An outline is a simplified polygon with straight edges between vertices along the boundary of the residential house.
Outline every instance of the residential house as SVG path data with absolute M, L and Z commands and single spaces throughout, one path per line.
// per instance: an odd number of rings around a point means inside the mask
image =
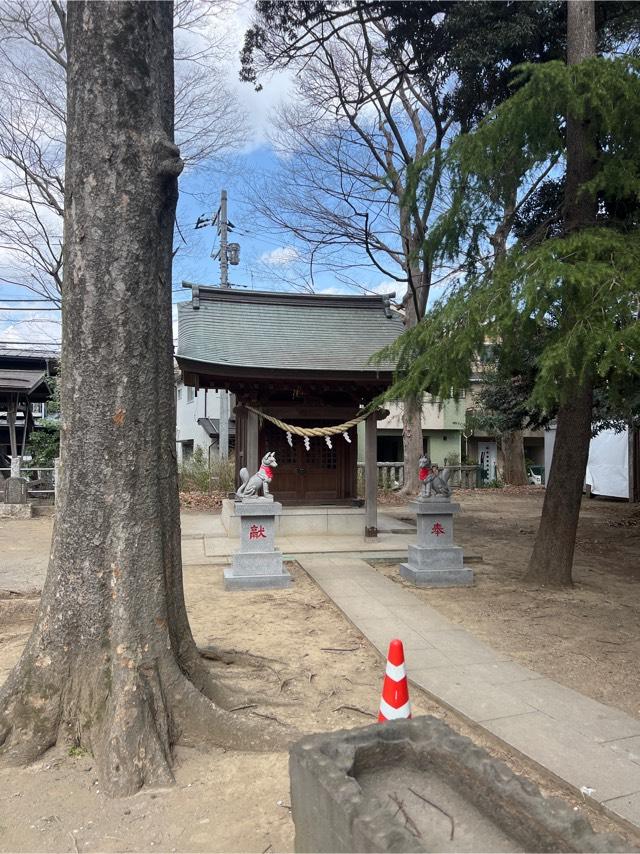
M 196 388 L 184 385 L 179 372 L 175 381 L 176 405 L 176 437 L 178 462 L 186 462 L 197 448 L 201 448 L 208 459 L 219 454 L 220 415 L 220 390 L 209 388 Z M 233 451 L 235 444 L 235 430 L 234 401 L 232 397 L 229 401 L 229 450 Z

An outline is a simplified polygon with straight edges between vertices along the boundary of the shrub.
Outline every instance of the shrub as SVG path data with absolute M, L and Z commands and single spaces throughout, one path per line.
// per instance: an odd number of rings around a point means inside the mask
M 224 461 L 215 456 L 209 462 L 207 452 L 201 447 L 197 447 L 190 458 L 181 462 L 178 467 L 179 485 L 180 492 L 194 492 L 209 493 L 213 491 L 218 491 L 225 494 L 234 490 L 235 486 L 235 465 L 232 457 Z

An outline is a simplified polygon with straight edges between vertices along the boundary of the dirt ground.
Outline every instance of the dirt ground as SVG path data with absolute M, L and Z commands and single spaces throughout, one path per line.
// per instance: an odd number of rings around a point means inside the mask
M 540 671 L 638 715 L 638 691 L 637 674 L 630 669 L 638 650 L 638 564 L 638 527 L 609 527 L 608 520 L 619 523 L 629 516 L 629 505 L 586 504 L 578 556 L 578 587 L 568 594 L 524 589 L 518 580 L 531 540 L 540 503 L 537 496 L 461 496 L 465 511 L 459 525 L 460 539 L 469 553 L 482 554 L 486 563 L 475 565 L 477 584 L 473 590 L 418 592 L 500 650 L 510 643 L 509 652 Z M 129 799 L 108 800 L 100 791 L 91 757 L 56 747 L 28 769 L 0 767 L 0 851 L 242 851 L 269 852 L 294 850 L 286 753 L 177 750 L 174 787 L 143 791 Z M 219 677 L 246 690 L 268 695 L 266 701 L 237 710 L 238 715 L 263 715 L 304 732 L 359 726 L 375 721 L 384 665 L 379 656 L 297 565 L 291 567 L 296 583 L 288 591 L 224 592 L 221 567 L 188 567 L 184 573 L 188 609 L 196 641 L 270 657 L 263 667 L 217 665 Z M 17 659 L 29 634 L 38 598 L 5 595 L 0 601 L 0 685 Z M 414 714 L 434 713 L 540 784 L 546 794 L 560 793 L 556 785 L 440 707 L 418 691 L 411 692 Z M 583 811 L 597 830 L 621 830 L 608 820 L 568 796 L 568 800 Z M 601 642 L 586 649 L 595 662 L 582 660 L 583 640 L 594 636 Z M 553 657 L 562 655 L 573 673 L 556 673 Z M 626 679 L 620 676 L 620 668 L 628 667 Z
M 381 572 L 404 586 L 500 652 L 507 653 L 522 664 L 599 701 L 640 718 L 640 680 L 637 673 L 640 656 L 640 508 L 621 501 L 583 499 L 574 565 L 575 588 L 561 591 L 524 585 L 522 579 L 527 567 L 542 506 L 542 491 L 511 494 L 485 490 L 455 494 L 463 509 L 456 520 L 454 537 L 467 554 L 482 555 L 483 563 L 473 563 L 475 579 L 474 587 L 443 590 L 418 590 L 400 579 L 397 566 L 378 566 Z M 405 508 L 389 508 L 397 518 L 409 518 Z

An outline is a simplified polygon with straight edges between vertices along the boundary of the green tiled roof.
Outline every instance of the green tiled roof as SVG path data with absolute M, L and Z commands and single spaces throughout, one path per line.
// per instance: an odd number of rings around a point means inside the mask
M 391 310 L 383 297 L 336 296 L 247 291 L 201 287 L 193 291 L 200 308 L 194 308 L 192 302 L 178 304 L 178 344 L 177 357 L 221 366 L 270 369 L 365 372 L 393 370 L 393 365 L 373 366 L 368 362 L 371 356 L 400 335 L 404 328 L 401 316 Z

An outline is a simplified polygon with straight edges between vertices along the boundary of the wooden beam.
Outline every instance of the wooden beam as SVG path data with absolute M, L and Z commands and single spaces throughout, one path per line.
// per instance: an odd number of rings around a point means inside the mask
M 377 419 L 376 412 L 371 412 L 365 422 L 365 537 L 377 537 L 377 479 L 378 475 L 377 464 Z

